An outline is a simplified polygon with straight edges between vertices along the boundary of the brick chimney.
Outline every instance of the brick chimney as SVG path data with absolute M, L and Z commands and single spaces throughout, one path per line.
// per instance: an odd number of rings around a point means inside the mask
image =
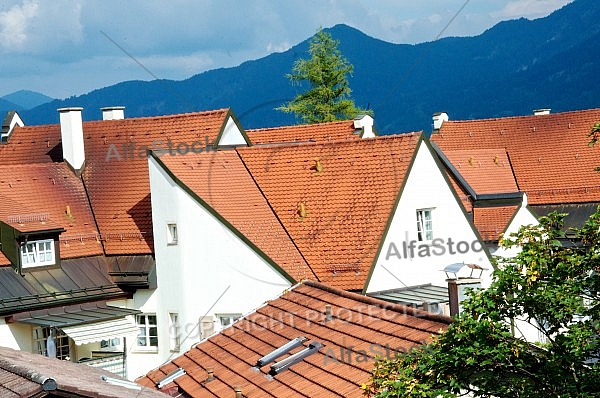
M 120 120 L 124 119 L 124 111 L 125 107 L 123 106 L 114 106 L 110 107 L 105 107 L 101 108 L 103 119 L 104 120 Z
M 72 107 L 68 108 L 61 108 L 57 110 L 60 115 L 60 122 L 62 146 L 63 158 L 73 169 L 76 173 L 80 173 L 84 166 L 85 160 L 82 120 L 81 107 Z

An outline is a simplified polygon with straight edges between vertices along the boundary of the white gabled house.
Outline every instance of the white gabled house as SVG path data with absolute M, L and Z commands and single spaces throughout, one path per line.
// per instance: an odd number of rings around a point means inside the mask
M 388 290 L 404 286 L 416 286 L 430 283 L 434 285 L 445 286 L 448 275 L 443 270 L 449 265 L 456 263 L 475 264 L 482 268 L 482 272 L 478 272 L 476 276 L 483 276 L 482 285 L 489 284 L 493 268 L 487 251 L 478 232 L 470 221 L 459 199 L 427 139 L 421 139 L 417 147 L 413 162 L 408 170 L 384 234 L 381 246 L 365 289 L 366 293 Z

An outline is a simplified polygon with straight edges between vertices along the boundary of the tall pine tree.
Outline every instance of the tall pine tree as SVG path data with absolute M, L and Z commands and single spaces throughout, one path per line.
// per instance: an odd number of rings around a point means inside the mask
M 292 73 L 286 75 L 292 83 L 297 84 L 307 81 L 310 87 L 306 92 L 302 93 L 285 105 L 276 109 L 289 113 L 294 113 L 306 123 L 316 123 L 350 119 L 355 117 L 359 114 L 372 114 L 372 112 L 358 108 L 350 97 L 351 91 L 347 77 L 353 71 L 353 67 L 341 53 L 338 47 L 339 41 L 333 39 L 330 34 L 320 29 L 311 40 L 309 48 L 310 59 L 300 59 L 295 62 Z

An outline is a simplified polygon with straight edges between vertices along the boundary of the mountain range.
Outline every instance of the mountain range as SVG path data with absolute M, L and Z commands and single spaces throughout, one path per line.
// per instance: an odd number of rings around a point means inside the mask
M 597 0 L 576 0 L 542 19 L 521 19 L 502 22 L 475 37 L 452 37 L 415 45 L 395 44 L 370 37 L 347 25 L 339 25 L 326 29 L 340 42 L 339 49 L 354 67 L 354 74 L 349 78 L 353 97 L 358 106 L 373 109 L 377 130 L 382 134 L 420 130 L 431 131 L 431 115 L 439 111 L 447 112 L 451 119 L 485 118 L 529 114 L 536 108 L 550 108 L 555 112 L 598 107 L 597 89 L 600 85 L 600 4 Z M 20 112 L 26 124 L 58 123 L 57 107 L 83 106 L 85 120 L 101 119 L 100 107 L 124 105 L 126 117 L 161 115 L 231 107 L 246 129 L 298 123 L 292 115 L 273 110 L 306 88 L 302 86 L 292 86 L 286 76 L 297 59 L 308 57 L 308 39 L 285 51 L 243 63 L 235 67 L 210 70 L 182 80 L 127 81 L 82 95 L 48 102 L 28 110 Z

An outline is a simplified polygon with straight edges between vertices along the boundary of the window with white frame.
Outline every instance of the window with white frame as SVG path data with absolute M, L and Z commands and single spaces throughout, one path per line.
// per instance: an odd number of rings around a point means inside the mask
M 179 321 L 179 317 L 178 313 L 169 313 L 169 322 L 170 352 L 180 352 L 180 338 L 181 334 Z
M 433 230 L 432 217 L 433 209 L 420 209 L 416 211 L 417 221 L 417 241 L 429 241 L 433 240 Z
M 167 244 L 170 245 L 176 245 L 178 241 L 178 237 L 177 224 L 175 223 L 168 223 L 167 226 Z
M 100 350 L 109 352 L 120 351 L 122 350 L 121 339 L 119 338 L 111 338 L 113 339 L 103 340 L 100 343 Z
M 158 349 L 158 335 L 157 318 L 155 314 L 140 314 L 136 316 L 136 322 L 139 328 L 139 332 L 137 338 L 137 347 L 144 349 Z
M 27 242 L 21 245 L 21 263 L 23 268 L 50 265 L 55 264 L 54 241 L 51 239 L 43 240 Z
M 32 329 L 33 335 L 33 352 L 41 355 L 48 356 L 48 339 L 51 334 L 51 327 L 36 327 Z M 55 348 L 56 358 L 63 360 L 69 360 L 70 358 L 69 338 L 62 330 L 54 328 L 52 339 Z
M 236 321 L 241 318 L 242 314 L 236 313 L 228 313 L 226 314 L 216 314 L 217 318 L 218 318 L 222 328 L 223 328 L 230 325 Z

